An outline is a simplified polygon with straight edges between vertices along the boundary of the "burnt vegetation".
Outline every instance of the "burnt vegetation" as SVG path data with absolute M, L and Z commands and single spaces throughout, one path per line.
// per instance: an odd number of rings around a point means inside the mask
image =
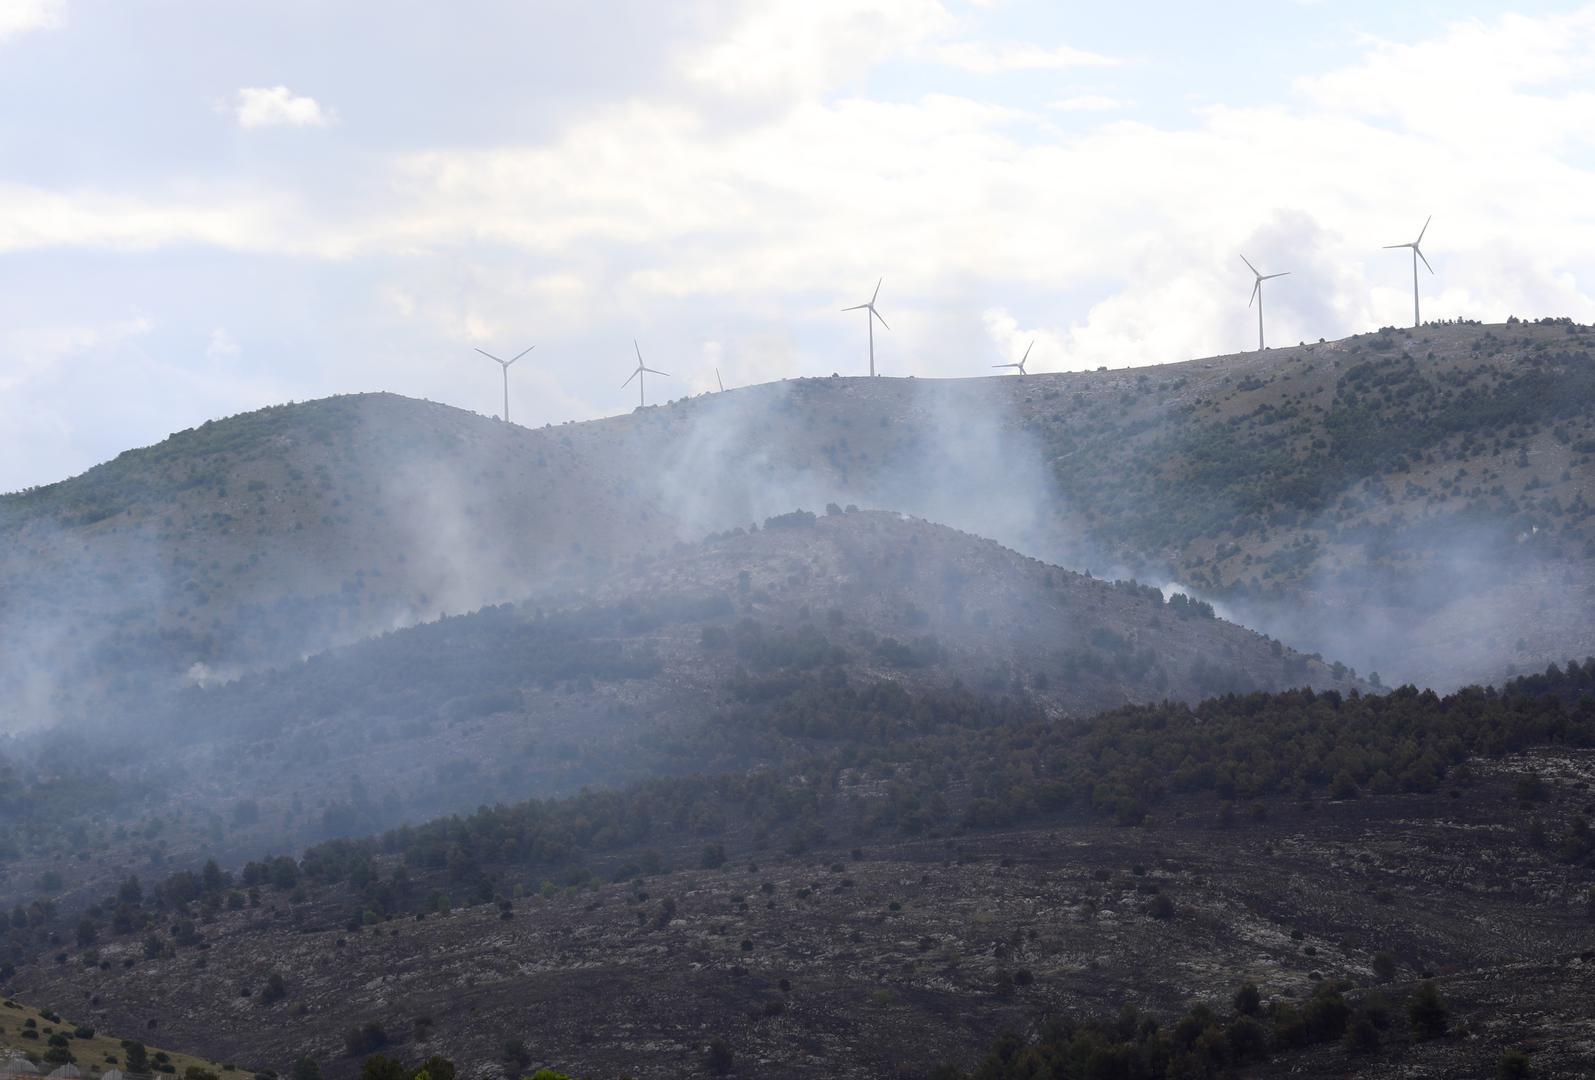
M 1 702 L 44 702 L 58 724 L 0 745 L 0 955 L 0 1042 L 39 1062 L 232 1080 L 452 1080 L 458 1075 L 906 1075 L 975 1080 L 1381 1074 L 1578 1075 L 1595 957 L 1595 658 L 1543 665 L 1590 645 L 1588 467 L 1595 459 L 1595 368 L 1585 327 L 1552 321 L 1420 328 L 1129 373 L 1026 377 L 979 389 L 818 379 L 643 411 L 619 421 L 534 432 L 392 397 L 333 399 L 209 423 L 70 480 L 0 500 Z M 921 468 L 943 431 L 925 417 L 980 392 L 995 434 Z M 752 444 L 781 450 L 702 505 L 703 434 L 716 464 Z M 1038 480 L 1015 502 L 981 500 L 993 477 L 952 460 L 995 449 L 1004 471 L 1035 464 Z M 1446 672 L 1446 693 L 1358 674 L 1325 640 L 1404 671 Z M 891 511 L 859 511 L 848 498 L 1012 530 L 1013 547 Z M 1098 579 L 1091 565 L 1196 587 Z M 1254 615 L 1305 652 L 1229 621 Z M 145 1048 L 156 1032 L 208 1059 Z M 821 514 L 769 494 L 801 490 Z M 45 649 L 15 635 L 37 618 Z
M 862 685 L 795 663 L 775 693 L 737 707 L 703 732 L 706 744 L 759 735 L 788 748 L 775 765 L 753 772 L 654 779 L 616 790 L 481 809 L 364 839 L 338 839 L 227 871 L 215 863 L 143 881 L 135 875 L 76 917 L 43 903 L 14 910 L 5 933 L 6 979 L 57 951 L 63 969 L 120 970 L 214 957 L 216 947 L 252 949 L 236 918 L 290 919 L 298 933 L 385 934 L 384 928 L 480 908 L 507 925 L 523 918 L 526 904 L 617 891 L 634 906 L 638 933 L 673 933 L 683 917 L 700 926 L 702 899 L 681 908 L 672 873 L 752 875 L 730 900 L 731 911 L 817 901 L 818 884 L 759 884 L 763 860 L 781 867 L 831 859 L 829 889 L 847 894 L 867 868 L 860 849 L 928 842 L 988 846 L 1070 823 L 1148 838 L 1194 819 L 1239 831 L 1287 808 L 1452 794 L 1475 788 L 1487 764 L 1531 748 L 1576 751 L 1595 742 L 1595 660 L 1563 664 L 1496 689 L 1471 688 L 1443 696 L 1406 687 L 1384 694 L 1294 691 L 1114 710 L 1080 721 L 1048 721 L 1021 695 L 907 691 L 891 682 Z M 1316 977 L 1308 995 L 1262 999 L 1244 987 L 1229 1008 L 1053 1016 L 1020 1007 L 1034 979 L 1021 941 L 998 946 L 994 1022 L 1030 1014 L 1039 1024 L 1028 1036 L 1004 1035 L 978 1063 L 963 1054 L 933 1075 L 1001 1078 L 1042 1075 L 1205 1076 L 1332 1042 L 1354 1057 L 1407 1051 L 1413 1043 L 1446 1037 L 1449 1011 L 1422 980 L 1394 988 Z M 1588 821 L 1576 813 L 1554 827 L 1543 820 L 1551 789 L 1530 772 L 1512 789 L 1527 857 L 1589 873 L 1595 853 Z M 1137 863 L 1123 885 L 1152 923 L 1188 924 L 1199 892 L 1166 851 L 1150 867 Z M 264 1016 L 303 1000 L 293 961 L 282 958 L 247 975 L 238 990 Z M 348 1029 L 335 1069 L 416 1039 L 389 1014 Z M 1379 984 L 1409 969 L 1377 950 L 1369 963 Z M 749 929 L 732 953 L 753 954 L 769 930 Z M 906 911 L 887 891 L 878 902 L 889 918 Z M 1318 947 L 1303 943 L 1305 963 L 1317 963 Z M 1079 902 L 1095 909 L 1100 885 Z

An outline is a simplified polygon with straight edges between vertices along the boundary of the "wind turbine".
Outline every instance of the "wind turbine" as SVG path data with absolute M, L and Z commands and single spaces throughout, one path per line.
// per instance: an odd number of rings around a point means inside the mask
M 645 406 L 644 385 L 643 376 L 645 372 L 668 377 L 668 373 L 647 367 L 643 362 L 640 352 L 640 348 L 634 338 L 634 348 L 637 354 L 638 366 L 623 384 L 622 389 L 634 379 L 637 379 L 639 384 L 639 406 Z
M 876 289 L 870 300 L 864 304 L 841 309 L 844 311 L 861 310 L 868 310 L 867 320 L 869 331 L 870 376 L 874 378 L 875 372 L 873 353 L 873 321 L 879 318 L 884 328 L 890 330 L 884 319 L 880 316 L 874 305 L 880 289 L 883 278 L 878 280 Z
M 1394 245 L 1384 245 L 1385 249 L 1411 248 L 1413 255 L 1414 311 L 1414 324 L 1415 328 L 1421 325 L 1419 314 L 1419 298 L 1417 264 L 1420 258 L 1433 275 L 1433 269 L 1422 254 L 1420 248 L 1421 241 L 1432 218 L 1432 214 L 1426 221 L 1417 239 L 1413 242 Z
M 1266 275 L 1261 274 L 1242 254 L 1241 257 L 1243 261 L 1253 273 L 1255 278 L 1254 287 L 1248 306 L 1256 302 L 1258 311 L 1259 333 L 1259 352 L 1264 350 L 1262 291 L 1262 281 L 1284 276 L 1288 276 L 1290 272 L 1283 272 Z
M 717 383 L 719 387 L 719 391 L 723 393 L 724 391 L 723 381 L 717 368 L 714 369 L 717 377 Z
M 479 348 L 474 349 L 476 351 L 501 365 L 504 382 L 504 407 L 503 418 L 505 422 L 509 422 L 509 405 L 507 375 L 508 368 L 519 359 L 534 349 L 535 345 L 529 347 L 507 361 L 502 359 Z
M 992 365 L 993 368 L 1016 368 L 1021 376 L 1027 374 L 1025 366 L 1029 353 L 1033 347 L 1034 340 L 1027 347 L 1023 356 L 1019 362 L 1015 363 L 1008 363 Z

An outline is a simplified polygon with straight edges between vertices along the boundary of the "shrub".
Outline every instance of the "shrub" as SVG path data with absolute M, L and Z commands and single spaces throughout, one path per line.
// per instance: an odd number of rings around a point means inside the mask
M 1260 1054 L 1266 1050 L 1268 1039 L 1267 1032 L 1259 1021 L 1250 1016 L 1241 1016 L 1231 1023 L 1226 1034 L 1230 1051 L 1238 1060 Z
M 1527 1055 L 1519 1051 L 1510 1051 L 1502 1055 L 1497 1067 L 1497 1077 L 1501 1080 L 1526 1080 L 1531 1074 L 1531 1062 Z
M 433 1055 L 425 1060 L 413 1073 L 411 1080 L 420 1080 L 422 1073 L 426 1074 L 428 1080 L 456 1080 L 457 1071 L 456 1067 L 452 1061 L 439 1055 Z
M 373 1021 L 360 1026 L 351 1028 L 345 1035 L 345 1048 L 348 1056 L 358 1056 L 362 1054 L 369 1054 L 387 1045 L 388 1036 L 380 1023 Z
M 1408 1017 L 1415 1036 L 1420 1039 L 1438 1038 L 1445 1034 L 1449 1021 L 1449 1011 L 1433 982 L 1424 982 L 1417 988 L 1408 1004 Z
M 1342 1036 L 1346 1028 L 1350 1010 L 1338 988 L 1326 983 L 1319 988 L 1303 1009 L 1303 1018 L 1309 1037 L 1314 1041 L 1331 1041 Z
M 280 973 L 272 972 L 268 976 L 264 987 L 261 992 L 259 1000 L 264 1005 L 268 1005 L 284 999 L 287 995 L 286 985 Z
M 1357 1053 L 1370 1053 L 1380 1046 L 1380 1036 L 1378 1028 L 1369 1016 L 1359 1013 L 1353 1020 L 1347 1030 L 1344 1042 L 1348 1050 Z
M 733 1055 L 731 1049 L 725 1041 L 718 1038 L 710 1042 L 706 1054 L 705 1064 L 708 1071 L 715 1075 L 724 1075 L 730 1072 L 733 1064 Z
M 360 1080 L 409 1080 L 409 1072 L 399 1060 L 383 1054 L 375 1054 L 364 1060 L 360 1073 Z

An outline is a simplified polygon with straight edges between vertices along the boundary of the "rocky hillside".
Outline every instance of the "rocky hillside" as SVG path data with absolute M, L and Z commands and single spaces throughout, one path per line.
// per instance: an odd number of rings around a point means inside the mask
M 1145 1039 L 1144 1014 L 1184 1052 L 1206 1037 L 1220 1063 L 1272 1076 L 1490 1076 L 1504 1052 L 1532 1052 L 1536 1076 L 1584 1076 L 1592 1065 L 1585 1008 L 1591 989 L 1588 803 L 1595 725 L 1594 662 L 1575 677 L 1445 699 L 1412 691 L 1376 699 L 1300 693 L 1212 701 L 1199 709 L 1130 709 L 1077 725 L 988 728 L 980 710 L 955 708 L 929 729 L 916 719 L 883 740 L 856 730 L 828 761 L 734 778 L 701 778 L 447 819 L 364 844 L 339 842 L 230 874 L 213 868 L 124 888 L 80 923 L 77 944 L 22 949 L 6 988 L 33 1004 L 58 1004 L 109 1030 L 146 1030 L 214 1058 L 282 1067 L 307 1052 L 333 1077 L 351 1077 L 375 1050 L 412 1062 L 443 1053 L 473 1076 L 513 1075 L 547 1063 L 579 1075 L 661 1077 L 701 1074 L 711 1045 L 723 1043 L 738 1076 L 925 1076 L 938 1061 L 971 1066 L 1002 1029 L 1036 1033 L 1044 1017 L 1096 1020 L 1121 1040 Z M 1408 1005 L 1425 981 L 1438 989 L 1445 1012 L 1429 1030 L 1408 1022 Z M 1109 796 L 1123 783 L 1146 793 L 1152 815 L 1128 819 Z M 37 941 L 46 928 L 9 931 L 14 942 Z
M 525 597 L 551 582 L 599 581 L 633 559 L 776 514 L 838 502 L 902 511 L 979 534 L 1054 563 L 1103 575 L 1189 583 L 1247 625 L 1397 680 L 1453 685 L 1592 648 L 1590 465 L 1595 448 L 1595 373 L 1584 327 L 1550 322 L 1504 326 L 1450 325 L 1124 371 L 947 381 L 806 379 L 684 400 L 599 422 L 526 430 L 433 404 L 375 394 L 286 406 L 206 424 L 60 484 L 0 498 L 0 650 L 7 726 L 38 724 L 164 679 L 205 681 L 447 613 Z

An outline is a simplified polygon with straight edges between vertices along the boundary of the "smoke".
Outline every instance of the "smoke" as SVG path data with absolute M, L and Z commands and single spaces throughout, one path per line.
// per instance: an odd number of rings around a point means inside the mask
M 167 661 L 161 635 L 148 620 L 148 614 L 177 608 L 173 568 L 152 525 L 120 519 L 70 528 L 44 515 L 23 515 L 0 503 L 0 719 L 0 735 L 48 728 L 65 717 L 81 716 L 109 696 L 139 696 L 180 670 Z
M 845 495 L 845 482 L 834 468 L 814 464 L 813 446 L 801 447 L 799 434 L 791 429 L 790 418 L 800 411 L 805 392 L 801 383 L 784 382 L 691 400 L 675 407 L 686 410 L 684 431 L 657 444 L 653 438 L 632 444 L 635 493 L 662 507 L 673 525 L 668 539 L 689 541 L 715 531 L 753 523 L 798 507 L 818 507 Z
M 1512 516 L 1474 513 L 1375 526 L 1353 538 L 1364 557 L 1334 566 L 1321 559 L 1299 592 L 1281 598 L 1240 593 L 1225 600 L 1236 619 L 1301 648 L 1349 663 L 1364 673 L 1378 672 L 1386 685 L 1407 682 L 1445 692 L 1469 683 L 1493 682 L 1595 650 L 1588 617 L 1595 592 L 1584 565 L 1557 552 L 1551 533 L 1523 526 Z M 1336 537 L 1336 522 L 1325 516 L 1311 527 Z
M 1357 539 L 1350 559 L 1315 561 L 1304 585 L 1281 597 L 1248 586 L 1214 595 L 1159 558 L 1138 559 L 1093 537 L 1083 510 L 1064 504 L 1055 475 L 1091 443 L 1050 451 L 1033 424 L 1062 422 L 1066 405 L 1051 379 L 1010 377 L 975 380 L 830 378 L 794 380 L 704 395 L 590 424 L 528 429 L 385 394 L 325 401 L 238 419 L 263 430 L 261 446 L 236 454 L 205 486 L 184 486 L 128 513 L 83 525 L 0 501 L 0 537 L 0 732 L 31 729 L 86 715 L 113 718 L 105 703 L 183 685 L 208 685 L 418 622 L 508 601 L 573 595 L 628 562 L 801 507 L 819 512 L 832 503 L 898 511 L 995 540 L 1026 555 L 1108 577 L 1133 577 L 1212 602 L 1223 617 L 1394 680 L 1449 686 L 1595 649 L 1586 630 L 1591 588 L 1578 563 L 1551 555 L 1550 538 L 1517 516 L 1401 523 Z M 1129 378 L 1093 385 L 1083 408 L 1107 416 L 1135 386 Z M 1304 531 L 1340 536 L 1334 515 L 1326 514 Z M 235 428 L 217 424 L 207 438 L 227 442 Z M 136 457 L 124 463 L 130 477 L 151 466 Z M 166 452 L 185 462 L 180 443 Z

